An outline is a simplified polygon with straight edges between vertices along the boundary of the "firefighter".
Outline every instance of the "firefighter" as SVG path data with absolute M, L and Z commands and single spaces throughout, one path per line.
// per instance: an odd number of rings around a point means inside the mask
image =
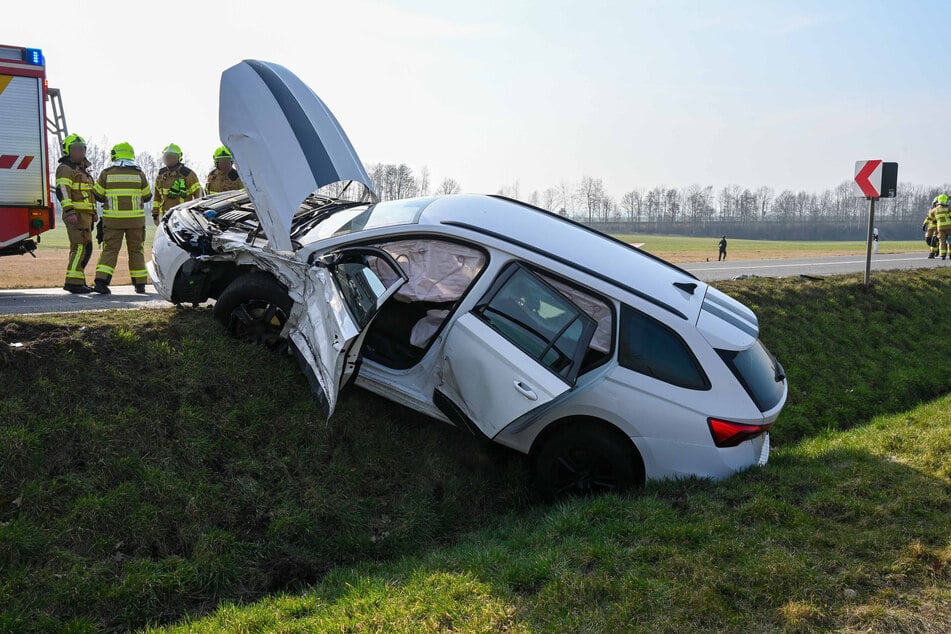
M 942 261 L 945 260 L 948 253 L 948 239 L 951 234 L 951 209 L 949 209 L 949 198 L 947 194 L 940 194 L 936 199 L 936 204 L 933 209 L 936 220 L 938 241 Z
M 928 259 L 934 259 L 938 254 L 939 250 L 937 232 L 937 220 L 935 216 L 935 208 L 939 199 L 936 196 L 932 203 L 932 206 L 923 222 L 922 229 L 925 233 L 925 241 L 929 248 L 929 252 Z
M 94 291 L 103 294 L 111 293 L 109 288 L 124 238 L 127 244 L 130 274 L 136 293 L 144 294 L 147 277 L 144 254 L 145 234 L 145 204 L 153 198 L 146 176 L 134 161 L 134 150 L 129 143 L 119 143 L 111 149 L 112 164 L 100 173 L 94 189 L 96 199 L 103 204 L 102 215 L 102 248 L 96 272 Z
M 154 224 L 158 224 L 160 217 L 173 207 L 184 202 L 198 198 L 202 195 L 200 183 L 197 174 L 182 163 L 182 151 L 178 145 L 171 143 L 163 151 L 163 158 L 165 166 L 160 169 L 156 178 L 155 187 L 155 200 L 152 206 L 152 216 Z
M 85 157 L 86 144 L 83 138 L 75 134 L 70 134 L 62 143 L 63 156 L 59 161 L 55 176 L 56 195 L 61 205 L 70 246 L 65 282 L 63 289 L 73 294 L 90 293 L 93 289 L 86 285 L 85 268 L 92 256 L 92 230 L 98 219 L 96 211 L 96 203 L 93 192 L 94 180 L 88 171 L 91 164 Z
M 234 169 L 233 156 L 226 146 L 221 146 L 213 153 L 213 159 L 215 162 L 215 168 L 208 174 L 205 190 L 206 194 L 215 194 L 227 191 L 239 190 L 244 188 L 237 171 Z

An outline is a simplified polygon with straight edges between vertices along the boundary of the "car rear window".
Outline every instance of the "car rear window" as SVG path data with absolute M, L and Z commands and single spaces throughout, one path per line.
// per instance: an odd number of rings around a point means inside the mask
M 759 409 L 764 412 L 773 408 L 781 401 L 785 387 L 784 382 L 785 374 L 781 365 L 759 340 L 751 348 L 741 351 L 716 350 L 749 394 Z
M 710 388 L 710 383 L 696 359 L 681 337 L 671 329 L 647 315 L 623 304 L 621 311 L 618 361 L 621 366 L 631 370 L 680 387 L 697 390 L 706 390 Z

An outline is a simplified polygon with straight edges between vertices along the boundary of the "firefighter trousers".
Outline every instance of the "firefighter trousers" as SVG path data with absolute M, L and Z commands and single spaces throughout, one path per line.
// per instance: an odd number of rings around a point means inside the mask
M 951 229 L 945 228 L 939 228 L 937 233 L 938 243 L 939 241 L 938 247 L 942 256 L 946 255 L 948 251 L 948 238 L 951 233 Z
M 145 265 L 144 251 L 145 241 L 145 228 L 144 223 L 140 226 L 128 228 L 123 226 L 117 227 L 106 219 L 103 224 L 103 240 L 100 256 L 96 270 L 96 280 L 102 280 L 107 284 L 111 283 L 122 245 L 123 237 L 126 242 L 129 260 L 129 270 L 133 284 L 145 284 L 147 280 L 147 271 Z
M 85 268 L 91 258 L 93 248 L 92 239 L 92 217 L 84 214 L 79 214 L 80 221 L 76 225 L 65 222 L 70 248 L 65 279 L 65 284 L 85 284 Z

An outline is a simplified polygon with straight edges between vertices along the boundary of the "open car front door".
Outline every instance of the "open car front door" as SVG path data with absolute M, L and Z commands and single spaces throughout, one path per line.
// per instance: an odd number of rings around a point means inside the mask
M 313 260 L 303 288 L 303 301 L 295 301 L 289 318 L 286 334 L 326 418 L 333 414 L 339 391 L 355 370 L 365 332 L 382 306 L 407 280 L 405 272 L 387 252 L 374 247 L 354 247 L 340 250 Z
M 526 267 L 515 263 L 503 271 L 485 296 L 472 311 L 462 316 L 450 327 L 444 347 L 441 381 L 434 395 L 434 403 L 453 421 L 490 438 L 511 422 L 553 400 L 573 387 L 596 328 L 596 322 L 556 289 Z

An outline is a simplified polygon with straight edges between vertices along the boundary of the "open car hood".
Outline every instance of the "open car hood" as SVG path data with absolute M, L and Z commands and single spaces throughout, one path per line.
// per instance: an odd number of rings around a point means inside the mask
M 369 176 L 336 118 L 316 94 L 295 75 L 281 65 L 253 60 L 246 60 L 224 71 L 220 84 L 219 131 L 221 140 L 235 155 L 235 166 L 248 192 L 272 251 L 291 251 L 290 227 L 292 219 L 305 197 L 321 187 L 340 181 L 354 181 L 364 184 L 375 198 Z

